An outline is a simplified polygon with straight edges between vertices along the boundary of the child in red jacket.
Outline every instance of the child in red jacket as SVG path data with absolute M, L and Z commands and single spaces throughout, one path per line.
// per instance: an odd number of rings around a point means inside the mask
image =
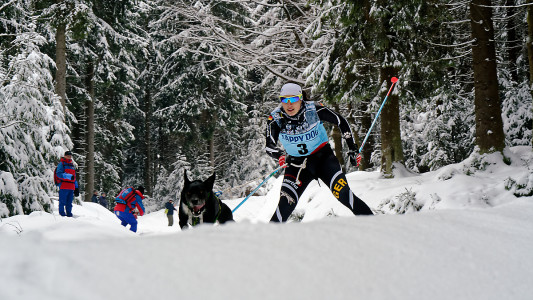
M 137 211 L 143 217 L 145 209 L 142 200 L 143 199 L 144 187 L 140 186 L 136 189 L 130 187 L 123 189 L 116 198 L 116 205 L 114 209 L 114 213 L 121 221 L 121 225 L 125 226 L 130 224 L 130 231 L 136 232 L 138 223 L 136 219 L 136 215 Z

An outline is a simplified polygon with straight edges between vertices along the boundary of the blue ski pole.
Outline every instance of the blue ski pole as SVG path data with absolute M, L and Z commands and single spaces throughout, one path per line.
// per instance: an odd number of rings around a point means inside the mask
M 374 126 L 385 104 L 387 99 L 393 88 L 398 79 L 397 77 L 392 77 L 391 80 L 392 84 L 380 108 L 377 113 L 373 122 L 370 127 L 370 128 L 365 137 L 359 149 L 359 153 L 361 153 L 364 145 L 366 142 L 370 134 L 370 133 Z
M 232 210 L 232 214 L 233 213 L 246 201 L 264 184 L 277 172 L 282 168 L 286 166 L 286 164 L 282 166 L 281 166 L 276 169 L 269 175 L 248 195 Z

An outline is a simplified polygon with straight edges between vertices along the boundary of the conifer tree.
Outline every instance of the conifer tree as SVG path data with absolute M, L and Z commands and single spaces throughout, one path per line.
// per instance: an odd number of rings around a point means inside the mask
M 49 196 L 55 192 L 52 170 L 65 149 L 71 146 L 67 128 L 63 122 L 63 113 L 60 99 L 54 92 L 53 80 L 50 71 L 54 63 L 50 57 L 41 52 L 40 48 L 47 40 L 37 32 L 37 14 L 33 9 L 32 2 L 20 1 L 11 1 L 5 6 L 0 6 L 0 35 L 5 37 L 0 44 L 0 121 L 0 204 L 0 216 L 19 214 L 27 214 L 35 210 L 52 211 L 52 202 Z
M 531 140 L 532 128 L 532 114 L 531 110 L 532 100 L 530 90 L 528 66 L 526 58 L 527 54 L 524 42 L 527 38 L 527 29 L 526 22 L 527 10 L 520 6 L 525 4 L 525 0 L 498 0 L 493 3 L 496 54 L 498 62 L 498 79 L 500 90 L 500 94 L 502 105 L 502 117 L 506 146 L 529 145 Z
M 533 0 L 527 0 L 527 4 L 529 4 L 527 8 L 527 16 L 528 32 L 526 40 L 526 45 L 528 54 L 529 72 L 529 80 L 530 92 L 533 99 Z M 532 137 L 532 141 L 531 145 L 533 146 L 533 135 Z
M 212 16 L 217 20 L 227 19 L 236 22 L 244 22 L 242 17 L 243 9 L 239 3 L 221 3 L 212 6 L 208 3 L 196 2 L 197 6 L 192 8 L 192 2 L 182 1 L 175 5 L 171 2 L 160 1 L 159 8 L 162 17 L 152 23 L 153 34 L 158 41 L 156 50 L 160 53 L 157 73 L 162 74 L 157 83 L 157 91 L 153 96 L 154 102 L 154 115 L 163 122 L 163 134 L 173 136 L 178 142 L 179 147 L 171 147 L 175 158 L 177 150 L 181 151 L 178 155 L 183 155 L 194 170 L 206 170 L 203 174 L 208 174 L 215 170 L 224 173 L 219 163 L 225 164 L 228 157 L 222 161 L 218 156 L 227 152 L 218 151 L 233 145 L 233 140 L 216 140 L 217 132 L 228 131 L 235 134 L 234 128 L 238 128 L 242 120 L 238 118 L 243 114 L 246 107 L 243 102 L 250 90 L 247 69 L 230 61 L 224 61 L 222 57 L 231 57 L 230 50 L 222 44 L 213 40 L 218 30 L 235 31 L 239 30 L 223 23 L 210 23 L 210 19 L 201 19 L 206 16 Z M 225 176 L 219 176 L 219 180 L 224 180 Z
M 381 116 L 381 171 L 387 176 L 392 176 L 392 167 L 394 163 L 403 163 L 404 158 L 400 133 L 400 116 L 399 95 L 404 96 L 406 102 L 412 98 L 412 94 L 402 93 L 404 86 L 403 82 L 410 82 L 416 71 L 422 69 L 413 49 L 418 49 L 423 42 L 419 38 L 435 12 L 430 9 L 433 1 L 393 1 L 366 0 L 364 1 L 335 1 L 330 4 L 324 1 L 316 1 L 323 6 L 330 5 L 329 13 L 324 15 L 337 31 L 334 40 L 334 44 L 328 54 L 327 72 L 320 72 L 321 77 L 317 77 L 318 83 L 326 98 L 335 101 L 352 101 L 356 103 L 363 103 L 371 99 L 375 102 L 368 108 L 378 107 L 390 85 L 390 78 L 394 76 L 401 77 L 397 89 L 388 99 Z M 428 22 L 422 19 L 422 15 L 430 17 Z M 365 128 L 365 134 L 369 130 Z
M 100 190 L 112 193 L 117 192 L 123 184 L 123 165 L 126 160 L 125 153 L 122 148 L 133 138 L 131 124 L 135 124 L 137 120 L 124 118 L 130 109 L 137 110 L 138 102 L 134 93 L 137 88 L 135 77 L 138 73 L 136 60 L 145 42 L 144 32 L 135 25 L 139 18 L 138 7 L 143 7 L 145 3 L 139 0 L 135 4 L 125 1 L 110 1 L 84 0 L 82 1 L 65 1 L 68 5 L 66 45 L 68 51 L 67 62 L 69 73 L 67 85 L 68 110 L 72 112 L 70 121 L 75 145 L 74 153 L 79 163 L 80 183 L 84 191 Z M 42 3 L 52 20 L 59 15 L 54 13 L 57 9 L 55 3 L 46 8 L 46 2 Z M 85 196 L 88 201 L 92 193 L 88 192 Z

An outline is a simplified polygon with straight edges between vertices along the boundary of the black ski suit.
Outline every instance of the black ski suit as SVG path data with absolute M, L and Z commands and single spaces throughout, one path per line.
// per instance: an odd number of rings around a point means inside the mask
M 282 134 L 282 143 L 289 156 L 289 165 L 286 169 L 280 193 L 280 199 L 276 211 L 271 218 L 271 222 L 285 222 L 295 208 L 300 197 L 310 182 L 314 179 L 320 179 L 328 186 L 335 197 L 356 215 L 373 215 L 371 209 L 360 199 L 352 193 L 340 165 L 327 140 L 327 136 L 323 128 L 322 120 L 338 126 L 350 150 L 358 151 L 351 130 L 347 121 L 337 113 L 321 105 L 310 102 L 303 102 L 300 111 L 294 116 L 287 115 L 281 107 L 276 108 L 269 117 L 267 125 L 266 144 L 266 152 L 276 160 L 285 153 L 277 145 L 278 139 Z M 310 134 L 314 131 L 318 132 Z

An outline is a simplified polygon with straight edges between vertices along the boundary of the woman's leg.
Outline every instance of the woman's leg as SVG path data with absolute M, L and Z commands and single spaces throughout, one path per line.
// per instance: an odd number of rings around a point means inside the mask
M 336 199 L 351 210 L 356 215 L 373 215 L 373 213 L 366 203 L 356 196 L 351 190 L 348 184 L 346 177 L 341 168 L 338 160 L 331 149 L 326 149 L 317 165 L 316 174 L 323 182 L 327 184 Z
M 298 203 L 299 198 L 302 194 L 312 179 L 309 173 L 306 169 L 301 170 L 300 174 L 298 175 L 300 168 L 291 165 L 286 168 L 282 186 L 280 193 L 280 199 L 276 210 L 271 219 L 271 222 L 286 222 Z M 298 176 L 298 182 L 297 181 Z

